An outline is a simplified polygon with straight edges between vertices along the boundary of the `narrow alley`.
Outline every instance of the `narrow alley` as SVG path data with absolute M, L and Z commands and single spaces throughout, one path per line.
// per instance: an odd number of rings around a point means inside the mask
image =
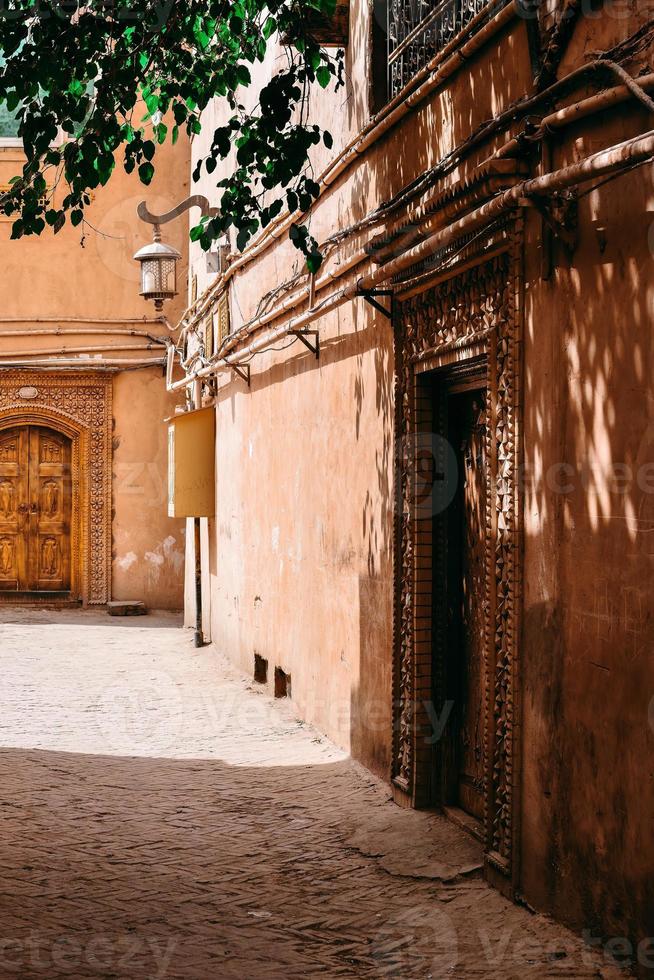
M 173 615 L 110 621 L 104 612 L 14 610 L 2 612 L 2 710 L 0 716 L 2 807 L 0 927 L 0 977 L 240 978 L 369 977 L 421 978 L 462 977 L 609 977 L 617 974 L 598 953 L 552 921 L 509 903 L 481 880 L 481 853 L 475 841 L 439 815 L 400 808 L 389 801 L 388 789 L 294 716 L 293 701 L 274 702 L 207 648 L 197 652 Z

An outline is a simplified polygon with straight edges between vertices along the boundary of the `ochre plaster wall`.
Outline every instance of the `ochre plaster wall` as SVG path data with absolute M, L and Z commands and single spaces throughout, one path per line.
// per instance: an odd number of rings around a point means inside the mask
M 41 237 L 10 241 L 11 220 L 0 216 L 0 355 L 13 356 L 57 350 L 57 356 L 65 356 L 64 347 L 91 347 L 82 356 L 84 365 L 99 365 L 98 358 L 145 358 L 165 354 L 164 348 L 99 351 L 98 346 L 147 346 L 148 338 L 92 333 L 88 330 L 140 328 L 157 336 L 170 335 L 164 323 L 154 321 L 154 307 L 139 296 L 139 269 L 132 257 L 137 249 L 151 239 L 151 230 L 136 218 L 136 204 L 145 198 L 153 211 L 167 211 L 188 194 L 190 147 L 182 138 L 175 147 L 166 145 L 157 151 L 157 173 L 151 187 L 145 188 L 135 176 L 127 176 L 119 165 L 109 185 L 95 192 L 87 214 L 89 224 L 73 229 L 68 223 L 57 236 L 46 230 Z M 181 608 L 183 601 L 184 522 L 166 517 L 166 427 L 163 421 L 173 411 L 175 400 L 166 393 L 162 367 L 121 371 L 113 374 L 113 442 L 112 597 L 143 600 L 153 608 Z M 167 226 L 164 236 L 183 253 L 178 272 L 182 295 L 166 307 L 170 322 L 176 323 L 185 305 L 188 245 L 186 221 L 182 219 Z M 20 171 L 23 158 L 19 147 L 0 148 L 0 186 Z M 28 336 L 8 337 L 7 331 L 27 330 Z M 57 329 L 76 333 L 56 336 Z M 36 335 L 36 331 L 53 331 L 47 335 Z M 55 322 L 38 322 L 44 318 L 54 318 Z
M 113 512 L 112 593 L 114 599 L 143 599 L 149 607 L 181 609 L 183 601 L 183 581 L 185 532 L 183 520 L 167 518 L 167 455 L 166 426 L 162 420 L 172 413 L 171 398 L 166 394 L 161 367 L 132 372 L 124 372 L 115 376 L 113 387 L 113 406 L 115 425 L 113 443 Z
M 392 334 L 386 319 L 373 324 L 359 305 L 345 309 L 325 326 L 321 359 L 297 349 L 280 364 L 265 356 L 258 360 L 250 392 L 240 383 L 221 389 L 217 402 L 217 509 L 212 542 L 217 555 L 211 594 L 213 641 L 251 674 L 255 652 L 268 659 L 270 680 L 277 665 L 292 676 L 292 695 L 300 713 L 376 771 L 387 776 L 389 764 L 390 698 L 392 507 Z
M 136 206 L 145 198 L 151 210 L 164 212 L 188 194 L 189 178 L 188 165 L 190 150 L 188 142 L 181 139 L 175 146 L 166 144 L 156 152 L 156 176 L 149 187 L 142 186 L 136 175 L 125 175 L 119 162 L 108 185 L 93 192 L 92 201 L 86 212 L 88 223 L 73 228 L 68 222 L 56 236 L 47 228 L 41 235 L 10 242 L 11 218 L 0 215 L 0 242 L 2 269 L 0 280 L 0 317 L 152 317 L 155 309 L 138 295 L 139 281 L 138 265 L 132 259 L 134 252 L 152 239 L 151 229 L 136 217 Z M 23 157 L 20 148 L 0 148 L 0 187 L 21 172 Z M 165 237 L 187 257 L 186 221 L 182 218 L 166 226 Z M 183 296 L 167 306 L 167 314 L 174 323 L 186 304 Z M 185 258 L 178 264 L 180 285 L 185 282 L 187 263 Z M 57 193 L 63 196 L 65 192 L 61 187 Z

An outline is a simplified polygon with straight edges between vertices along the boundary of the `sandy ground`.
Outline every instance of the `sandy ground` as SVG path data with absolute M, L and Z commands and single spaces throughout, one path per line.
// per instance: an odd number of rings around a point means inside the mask
M 624 977 L 578 938 L 548 920 L 509 903 L 483 882 L 478 844 L 439 815 L 400 809 L 389 800 L 389 790 L 315 731 L 295 718 L 292 701 L 276 702 L 236 672 L 210 648 L 197 651 L 174 615 L 115 620 L 100 612 L 0 609 L 0 764 L 2 784 L 0 838 L 0 978 L 204 978 L 259 980 L 314 977 L 471 978 Z

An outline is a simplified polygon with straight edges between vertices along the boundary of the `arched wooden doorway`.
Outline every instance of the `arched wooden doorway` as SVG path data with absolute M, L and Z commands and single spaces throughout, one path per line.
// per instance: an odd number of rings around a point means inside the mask
M 67 597 L 71 590 L 71 533 L 73 498 L 72 475 L 72 438 L 43 424 L 24 424 L 2 429 L 0 433 L 0 592 L 28 595 L 33 593 Z

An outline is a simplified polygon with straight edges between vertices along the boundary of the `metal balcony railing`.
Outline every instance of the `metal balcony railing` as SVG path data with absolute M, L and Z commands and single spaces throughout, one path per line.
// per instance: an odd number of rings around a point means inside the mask
M 480 13 L 490 4 L 490 0 L 441 0 L 435 4 L 432 0 L 388 0 L 388 34 L 389 98 L 396 96 L 426 64 L 451 41 Z

